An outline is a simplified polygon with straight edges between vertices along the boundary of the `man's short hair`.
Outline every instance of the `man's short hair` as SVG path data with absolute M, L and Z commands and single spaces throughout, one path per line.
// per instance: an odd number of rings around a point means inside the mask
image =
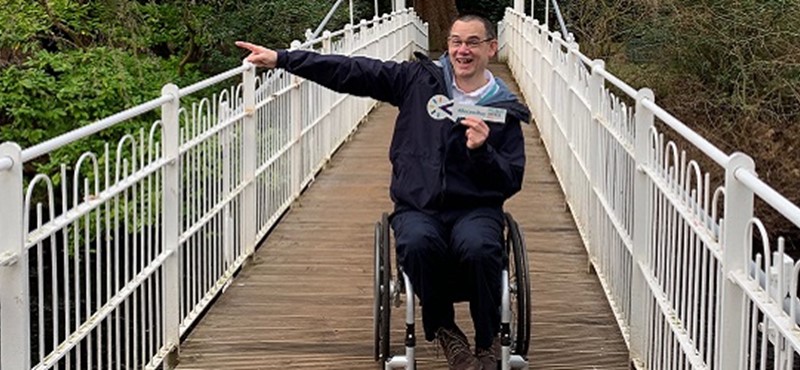
M 494 25 L 486 18 L 479 15 L 473 14 L 465 14 L 459 16 L 451 22 L 450 28 L 451 32 L 453 26 L 457 21 L 466 22 L 477 21 L 481 22 L 484 26 L 486 34 L 486 39 L 496 39 L 497 37 L 496 33 L 494 29 Z

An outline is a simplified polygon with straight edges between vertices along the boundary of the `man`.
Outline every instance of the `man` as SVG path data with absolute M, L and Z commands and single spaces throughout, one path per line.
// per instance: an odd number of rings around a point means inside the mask
M 439 340 L 451 369 L 465 370 L 496 369 L 500 346 L 498 336 L 500 320 L 501 274 L 505 257 L 502 238 L 504 220 L 502 208 L 504 201 L 520 190 L 525 164 L 524 145 L 520 122 L 529 120 L 530 113 L 505 86 L 486 69 L 490 59 L 497 53 L 498 43 L 491 23 L 480 16 L 461 16 L 452 23 L 448 41 L 448 54 L 441 56 L 439 66 L 422 54 L 417 54 L 418 61 L 398 63 L 359 57 L 319 54 L 307 51 L 275 51 L 245 42 L 236 45 L 252 52 L 246 59 L 258 66 L 273 68 L 278 67 L 339 92 L 371 97 L 400 107 L 389 152 L 393 168 L 390 191 L 395 208 L 390 221 L 395 234 L 399 263 L 409 276 L 422 305 L 422 321 L 427 341 Z M 474 116 L 450 121 L 428 111 L 428 104 L 435 95 L 444 95 L 460 104 L 488 106 L 506 110 L 506 119 L 503 123 L 486 122 Z M 453 302 L 468 300 L 475 329 L 475 353 L 470 352 L 468 339 L 455 323 Z

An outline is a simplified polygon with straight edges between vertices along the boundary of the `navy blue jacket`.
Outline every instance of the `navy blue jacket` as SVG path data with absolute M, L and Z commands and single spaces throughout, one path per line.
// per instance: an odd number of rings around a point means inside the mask
M 399 63 L 368 58 L 322 54 L 306 51 L 283 51 L 278 52 L 278 67 L 339 92 L 371 97 L 399 107 L 399 113 L 394 130 L 390 151 L 390 158 L 393 168 L 390 192 L 397 210 L 412 209 L 428 212 L 485 206 L 502 207 L 504 201 L 520 190 L 525 166 L 524 142 L 520 122 L 528 122 L 530 113 L 500 79 L 495 79 L 500 87 L 490 96 L 485 97 L 477 104 L 507 109 L 506 124 L 488 122 L 490 134 L 486 144 L 472 151 L 466 147 L 465 126 L 446 119 L 437 121 L 429 116 L 426 106 L 431 97 L 440 94 L 452 98 L 452 67 L 446 55 L 441 58 L 439 67 L 426 56 L 417 53 L 417 61 Z

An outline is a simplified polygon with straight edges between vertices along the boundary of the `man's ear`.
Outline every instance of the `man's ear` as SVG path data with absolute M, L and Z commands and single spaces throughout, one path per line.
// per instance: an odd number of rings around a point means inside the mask
M 489 58 L 493 57 L 497 54 L 499 45 L 497 39 L 494 39 L 490 41 L 489 45 L 490 49 L 490 53 Z

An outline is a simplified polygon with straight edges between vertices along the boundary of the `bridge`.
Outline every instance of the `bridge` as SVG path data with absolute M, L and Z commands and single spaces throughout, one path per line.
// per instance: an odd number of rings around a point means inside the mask
M 248 63 L 185 88 L 167 84 L 158 98 L 24 150 L 12 143 L 0 144 L 0 369 L 215 368 L 375 368 L 372 358 L 372 230 L 381 212 L 390 210 L 388 146 L 395 109 L 368 99 L 338 94 L 280 70 L 260 74 Z M 800 267 L 783 254 L 784 239 L 770 234 L 753 211 L 756 199 L 799 226 L 800 209 L 759 179 L 753 161 L 744 153 L 724 153 L 659 106 L 652 90 L 634 88 L 607 71 L 603 62 L 583 55 L 578 44 L 523 14 L 520 0 L 499 25 L 500 62 L 492 65 L 493 72 L 514 84 L 533 112 L 535 123 L 525 129 L 528 166 L 522 192 L 507 203 L 526 235 L 532 280 L 532 343 L 528 357 L 534 369 L 794 369 L 799 359 L 797 279 Z M 295 44 L 291 47 L 401 61 L 427 49 L 427 27 L 411 9 L 404 9 Z M 25 177 L 32 161 L 112 127 L 128 129 L 117 141 L 66 162 L 58 170 Z M 420 368 L 442 368 L 444 361 L 431 345 L 420 345 Z M 396 348 L 401 349 L 402 323 L 394 320 Z M 469 327 L 464 306 L 457 315 Z

